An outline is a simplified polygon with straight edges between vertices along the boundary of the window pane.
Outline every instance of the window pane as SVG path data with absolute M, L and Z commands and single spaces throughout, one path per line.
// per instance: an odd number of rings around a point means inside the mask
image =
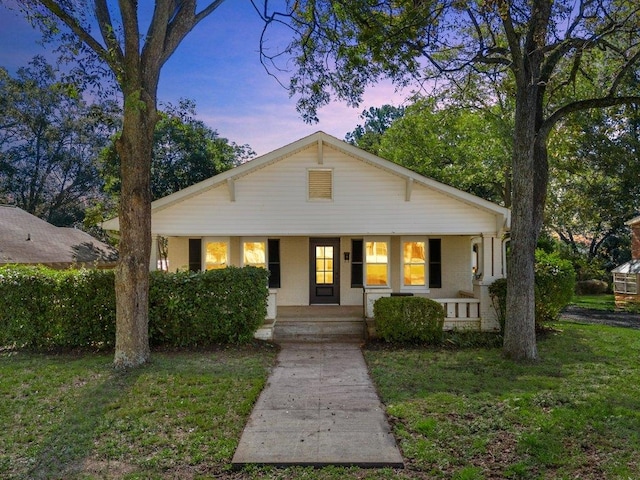
M 424 264 L 426 256 L 425 255 L 425 242 L 404 242 L 404 263 L 420 263 Z
M 404 269 L 404 285 L 411 286 L 425 286 L 425 268 L 424 264 L 420 265 L 415 265 L 405 264 Z
M 387 285 L 387 264 L 366 264 L 366 285 Z
M 207 242 L 205 249 L 205 267 L 207 270 L 225 268 L 228 263 L 228 248 L 226 242 Z
M 245 242 L 243 250 L 244 252 L 244 265 L 249 265 L 259 267 L 266 268 L 266 247 L 265 242 Z
M 387 263 L 387 242 L 366 242 L 366 263 Z

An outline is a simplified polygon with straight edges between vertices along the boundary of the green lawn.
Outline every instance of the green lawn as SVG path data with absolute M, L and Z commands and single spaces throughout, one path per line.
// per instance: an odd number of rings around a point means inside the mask
M 366 357 L 393 422 L 395 432 L 410 469 L 427 473 L 429 478 L 476 479 L 640 479 L 640 331 L 600 326 L 583 326 L 559 323 L 555 331 L 539 342 L 540 363 L 519 365 L 503 359 L 499 350 L 480 350 L 450 351 L 415 349 L 410 350 L 366 351 Z
M 572 302 L 573 305 L 584 308 L 613 312 L 615 308 L 614 294 L 602 294 L 600 295 L 585 295 L 575 296 Z
M 154 353 L 152 364 L 126 374 L 112 371 L 110 355 L 38 355 L 23 353 L 0 353 L 0 478 L 131 479 L 213 478 L 406 479 L 640 479 L 640 332 L 636 330 L 561 323 L 539 343 L 540 363 L 518 366 L 501 358 L 500 350 L 482 349 L 388 348 L 373 344 L 364 353 L 387 409 L 407 466 L 403 471 L 330 468 L 315 470 L 308 468 L 253 468 L 234 473 L 229 466 L 242 429 L 276 355 L 270 346 L 237 347 L 197 353 Z
M 197 474 L 215 475 L 227 471 L 245 422 L 266 380 L 268 369 L 275 359 L 275 348 L 265 346 L 256 348 L 237 347 L 197 353 L 154 353 L 151 364 L 127 373 L 115 372 L 111 366 L 112 357 L 104 355 L 54 356 L 14 353 L 0 354 L 0 479 L 143 478 L 190 478 Z

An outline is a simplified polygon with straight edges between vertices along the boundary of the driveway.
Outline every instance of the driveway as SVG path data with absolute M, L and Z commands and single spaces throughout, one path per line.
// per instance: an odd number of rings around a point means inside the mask
M 612 326 L 640 329 L 640 314 L 621 312 L 608 312 L 582 308 L 574 306 L 568 306 L 561 314 L 560 318 L 564 320 L 590 324 L 602 324 Z

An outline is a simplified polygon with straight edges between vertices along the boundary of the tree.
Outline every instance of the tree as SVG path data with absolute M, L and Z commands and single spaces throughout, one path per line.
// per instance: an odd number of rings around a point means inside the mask
M 317 107 L 330 101 L 332 92 L 339 98 L 357 104 L 366 86 L 385 76 L 400 84 L 416 82 L 421 86 L 443 81 L 463 89 L 482 75 L 489 82 L 511 85 L 515 103 L 512 166 L 513 188 L 511 242 L 508 275 L 507 313 L 503 352 L 508 357 L 521 360 L 537 359 L 534 300 L 534 257 L 536 242 L 542 226 L 548 179 L 548 137 L 557 123 L 572 113 L 624 104 L 640 104 L 640 95 L 632 82 L 622 81 L 636 74 L 640 60 L 640 5 L 634 0 L 504 0 L 384 1 L 297 0 L 284 12 L 262 11 L 266 25 L 286 24 L 296 32 L 295 38 L 283 52 L 294 59 L 296 70 L 291 77 L 290 90 L 300 98 L 298 105 L 307 120 L 317 119 Z M 278 61 L 263 48 L 263 63 Z
M 155 128 L 153 144 L 151 170 L 152 174 L 151 185 L 151 199 L 156 200 L 204 180 L 240 164 L 255 155 L 248 145 L 238 145 L 218 135 L 217 131 L 213 130 L 195 118 L 195 103 L 191 100 L 181 100 L 178 106 L 167 104 L 158 114 L 160 119 Z M 105 179 L 107 192 L 116 197 L 120 195 L 119 160 L 114 143 L 102 153 L 102 175 Z
M 486 111 L 460 107 L 451 103 L 439 102 L 435 97 L 418 99 L 406 108 L 404 116 L 393 123 L 381 136 L 378 150 L 380 155 L 424 175 L 486 199 L 508 206 L 510 201 L 509 172 L 511 149 L 510 137 L 505 136 L 502 117 L 495 114 L 496 106 Z
M 148 317 L 149 266 L 151 244 L 150 177 L 154 130 L 159 118 L 157 112 L 157 90 L 161 69 L 188 33 L 201 21 L 217 9 L 223 0 L 208 1 L 198 12 L 196 0 L 156 0 L 146 32 L 141 32 L 138 1 L 121 0 L 116 4 L 102 0 L 87 2 L 76 0 L 19 0 L 18 3 L 32 23 L 41 29 L 47 40 L 58 40 L 68 47 L 68 55 L 87 68 L 93 65 L 100 65 L 111 73 L 122 95 L 123 107 L 123 128 L 116 145 L 121 162 L 121 200 L 119 206 L 120 231 L 119 258 L 116 274 L 116 340 L 114 362 L 116 368 L 134 367 L 149 360 Z
M 106 144 L 117 127 L 119 110 L 113 102 L 88 104 L 83 98 L 83 86 L 81 82 L 70 83 L 60 80 L 60 74 L 41 57 L 35 57 L 27 67 L 18 69 L 15 79 L 11 77 L 5 69 L 0 68 L 0 125 L 0 202 L 14 203 L 23 209 L 58 226 L 71 226 L 83 220 L 85 208 L 102 196 L 96 161 L 98 153 Z
M 640 108 L 632 106 L 623 106 L 612 109 L 584 112 L 563 121 L 550 140 L 554 146 L 550 161 L 552 173 L 546 224 L 575 254 L 582 254 L 589 262 L 599 257 L 606 262 L 609 269 L 625 261 L 611 257 L 607 251 L 612 243 L 620 243 L 620 238 L 628 236 L 628 227 L 624 224 L 640 207 L 640 161 Z
M 403 116 L 405 111 L 404 107 L 396 107 L 387 104 L 380 107 L 371 107 L 367 110 L 363 111 L 359 118 L 365 120 L 364 125 L 358 124 L 354 130 L 346 134 L 345 139 L 349 143 L 376 155 L 379 155 L 380 142 L 383 134 L 395 121 Z

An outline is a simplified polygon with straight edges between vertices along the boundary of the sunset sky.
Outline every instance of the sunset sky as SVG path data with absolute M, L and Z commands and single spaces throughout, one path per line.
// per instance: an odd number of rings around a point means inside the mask
M 396 93 L 393 86 L 383 83 L 366 92 L 363 104 L 354 109 L 339 103 L 333 103 L 320 111 L 320 124 L 306 125 L 295 110 L 295 98 L 289 98 L 288 92 L 273 78 L 269 76 L 260 63 L 258 51 L 262 22 L 248 0 L 228 0 L 193 30 L 163 68 L 158 94 L 159 102 L 177 103 L 180 98 L 195 99 L 198 117 L 222 136 L 239 144 L 249 144 L 259 156 L 318 130 L 322 130 L 341 139 L 363 121 L 358 117 L 364 109 L 385 104 L 400 105 L 408 94 Z M 12 73 L 29 62 L 34 55 L 40 54 L 54 60 L 51 44 L 44 47 L 38 44 L 40 36 L 18 13 L 0 5 L 0 64 Z M 285 37 L 277 43 L 275 31 L 271 36 L 273 48 L 284 44 Z M 286 73 L 280 79 L 286 84 Z

